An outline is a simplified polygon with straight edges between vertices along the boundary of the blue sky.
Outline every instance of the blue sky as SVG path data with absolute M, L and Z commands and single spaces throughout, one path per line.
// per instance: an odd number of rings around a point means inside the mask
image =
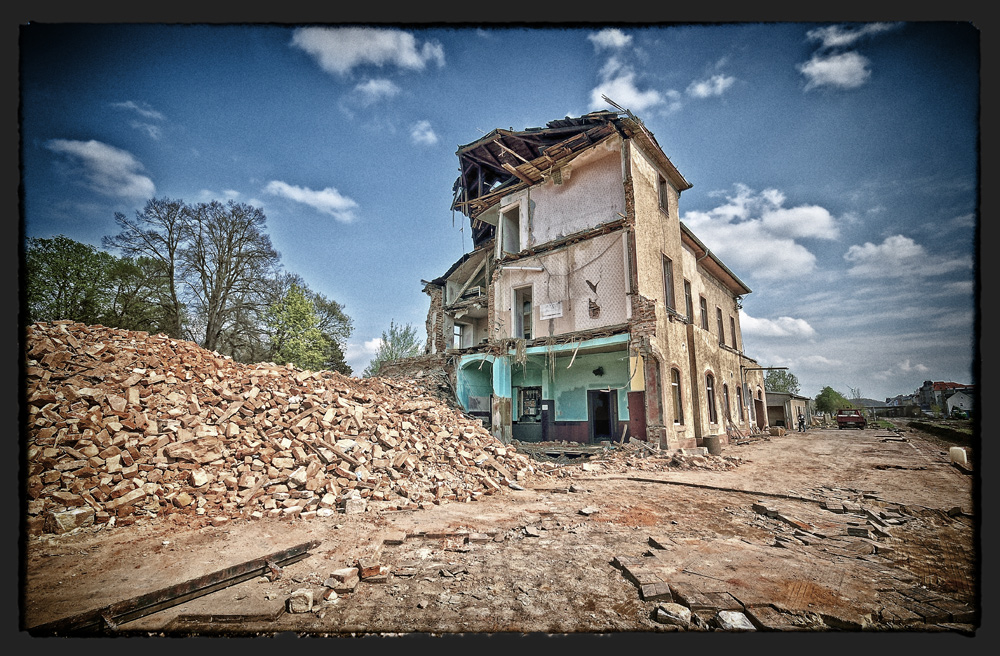
M 914 391 L 925 379 L 974 383 L 976 240 L 979 206 L 978 172 L 980 31 L 968 22 L 917 22 L 534 26 L 198 24 L 30 24 L 20 30 L 22 236 L 51 237 L 60 234 L 95 246 L 115 231 L 114 212 L 132 215 L 151 197 L 248 202 L 263 209 L 284 269 L 301 275 L 311 288 L 343 304 L 355 327 L 346 356 L 359 376 L 391 319 L 423 330 L 429 300 L 420 283 L 443 274 L 472 245 L 466 218 L 449 210 L 458 169 L 457 149 L 497 127 L 521 129 L 607 107 L 602 93 L 639 116 L 693 187 L 680 197 L 681 219 L 750 287 L 741 318 L 745 350 L 763 366 L 787 366 L 810 397 L 826 385 L 878 399 Z

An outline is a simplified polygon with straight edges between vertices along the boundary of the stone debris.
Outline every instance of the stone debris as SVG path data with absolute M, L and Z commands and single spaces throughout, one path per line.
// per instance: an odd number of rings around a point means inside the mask
M 412 509 L 453 501 L 470 501 L 546 475 L 553 467 L 538 462 L 494 438 L 478 420 L 463 413 L 437 386 L 429 387 L 414 379 L 357 379 L 329 371 L 308 371 L 272 363 L 242 364 L 185 340 L 69 321 L 28 325 L 25 334 L 26 470 L 27 527 L 29 533 L 62 532 L 89 525 L 126 525 L 144 517 L 169 517 L 208 524 L 213 516 L 237 519 L 328 517 L 335 513 Z
M 742 612 L 731 610 L 720 610 L 715 617 L 715 622 L 719 629 L 723 631 L 732 631 L 749 632 L 756 631 L 756 629 L 750 620 Z
M 690 626 L 691 618 L 691 613 L 690 609 L 682 605 L 675 603 L 665 603 L 657 606 L 655 616 L 656 621 L 664 624 L 680 626 L 686 628 Z
M 314 602 L 312 590 L 305 588 L 294 590 L 286 601 L 286 608 L 289 613 L 306 613 L 312 611 Z

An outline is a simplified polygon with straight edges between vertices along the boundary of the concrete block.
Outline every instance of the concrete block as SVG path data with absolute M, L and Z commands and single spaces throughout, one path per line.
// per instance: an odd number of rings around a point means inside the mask
M 303 613 L 310 612 L 313 607 L 313 595 L 311 589 L 302 588 L 292 592 L 286 601 L 286 608 L 289 613 Z
M 686 627 L 690 625 L 691 619 L 691 611 L 686 607 L 682 605 L 674 603 L 666 603 L 657 606 L 654 616 L 655 621 L 664 624 Z
M 717 613 L 715 620 L 716 625 L 720 630 L 745 632 L 756 631 L 756 629 L 750 620 L 743 613 L 738 611 L 722 610 Z

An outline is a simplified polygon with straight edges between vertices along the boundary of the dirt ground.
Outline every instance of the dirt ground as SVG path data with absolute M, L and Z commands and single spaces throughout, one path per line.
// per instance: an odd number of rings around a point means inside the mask
M 130 527 L 83 528 L 64 535 L 25 538 L 22 545 L 21 630 L 36 637 L 35 627 L 150 592 L 311 541 L 319 541 L 306 558 L 284 567 L 277 576 L 260 576 L 104 631 L 109 635 L 227 636 L 501 633 L 577 634 L 716 630 L 715 613 L 730 606 L 769 620 L 757 630 L 931 632 L 971 635 L 978 631 L 976 528 L 972 476 L 951 464 L 948 443 L 918 432 L 814 428 L 725 447 L 722 455 L 738 457 L 738 467 L 672 469 L 664 457 L 613 456 L 560 467 L 553 476 L 527 490 L 510 490 L 469 503 L 447 502 L 420 510 L 335 515 L 327 518 L 236 520 L 223 527 L 189 528 L 182 519 L 144 520 Z M 331 571 L 356 565 L 361 560 L 386 566 L 384 582 L 361 581 L 353 592 L 322 600 Z M 668 601 L 688 602 L 697 617 L 683 629 L 657 620 L 657 608 Z M 913 594 L 927 594 L 952 611 L 941 616 L 916 617 Z M 670 585 L 669 597 L 647 598 L 636 579 L 648 574 Z M 287 612 L 286 600 L 301 588 L 311 591 L 315 600 L 309 612 Z M 895 520 L 868 523 L 864 510 Z M 713 609 L 690 602 L 708 596 L 716 601 Z M 885 531 L 858 537 L 858 530 L 873 525 Z

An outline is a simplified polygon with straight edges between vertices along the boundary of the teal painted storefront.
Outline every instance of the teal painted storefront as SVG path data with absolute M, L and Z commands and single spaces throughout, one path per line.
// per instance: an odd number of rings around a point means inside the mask
M 571 441 L 588 441 L 594 439 L 595 405 L 600 406 L 610 400 L 614 407 L 605 420 L 614 423 L 606 432 L 617 434 L 617 426 L 629 421 L 628 393 L 631 389 L 633 372 L 629 371 L 628 334 L 624 334 L 574 343 L 526 348 L 526 361 L 518 363 L 513 354 L 498 357 L 484 354 L 469 354 L 461 358 L 457 372 L 456 387 L 460 403 L 468 410 L 470 397 L 492 394 L 493 420 L 511 427 L 494 426 L 494 434 L 532 441 L 540 439 L 567 439 Z M 538 395 L 542 404 L 538 408 Z

